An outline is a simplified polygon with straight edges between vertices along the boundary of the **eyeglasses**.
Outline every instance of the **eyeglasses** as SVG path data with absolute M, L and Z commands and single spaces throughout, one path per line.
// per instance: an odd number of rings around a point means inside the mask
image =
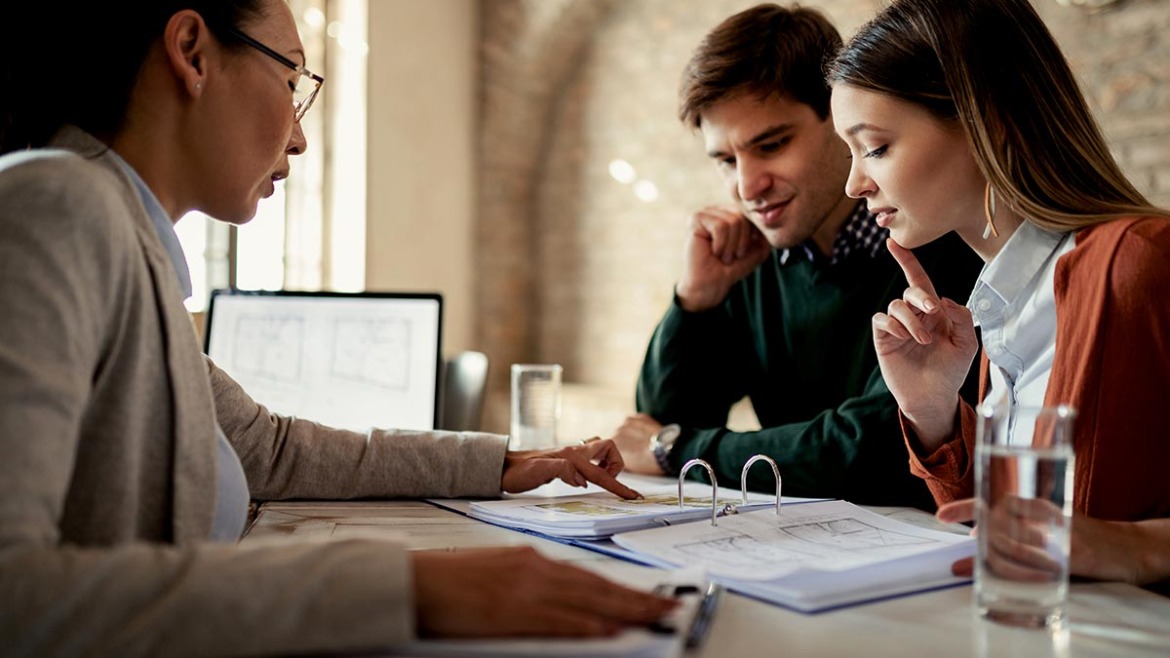
M 323 77 L 312 72 L 237 29 L 229 27 L 229 33 L 246 44 L 254 48 L 292 70 L 297 72 L 300 76 L 293 92 L 294 121 L 299 122 L 315 100 L 324 81 Z

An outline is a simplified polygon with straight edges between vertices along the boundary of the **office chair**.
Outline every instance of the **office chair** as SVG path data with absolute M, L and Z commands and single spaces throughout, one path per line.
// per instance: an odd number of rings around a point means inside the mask
M 455 431 L 479 431 L 480 426 L 489 367 L 489 360 L 486 354 L 476 351 L 462 351 L 446 361 L 444 368 L 439 429 Z

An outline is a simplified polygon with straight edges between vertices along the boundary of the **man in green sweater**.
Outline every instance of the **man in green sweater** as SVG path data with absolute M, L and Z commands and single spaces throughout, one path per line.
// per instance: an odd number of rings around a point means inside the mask
M 684 268 L 671 305 L 652 337 L 637 386 L 638 414 L 627 419 L 614 436 L 630 471 L 674 476 L 685 461 L 698 457 L 712 464 L 720 484 L 738 488 L 742 466 L 753 454 L 767 454 L 779 464 L 785 495 L 841 498 L 864 504 L 934 507 L 923 481 L 910 473 L 895 402 L 881 378 L 872 341 L 871 317 L 901 295 L 907 284 L 884 244 L 887 232 L 876 224 L 864 205 L 844 195 L 850 152 L 834 132 L 822 65 L 842 43 L 835 27 L 818 11 L 763 4 L 728 18 L 701 42 L 684 72 L 680 95 L 680 120 L 701 132 L 707 153 L 725 181 L 735 205 L 702 209 L 691 218 Z M 915 252 L 943 296 L 966 298 L 981 265 L 954 235 Z M 739 433 L 725 428 L 730 407 L 748 395 L 763 429 Z M 775 491 L 770 469 L 758 466 L 750 472 L 749 488 Z M 701 468 L 689 473 L 705 479 Z

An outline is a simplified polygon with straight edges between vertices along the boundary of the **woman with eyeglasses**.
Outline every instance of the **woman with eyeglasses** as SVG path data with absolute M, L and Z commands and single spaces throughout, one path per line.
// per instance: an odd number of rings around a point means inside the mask
M 506 453 L 506 437 L 474 433 L 374 431 L 360 435 L 270 414 L 201 354 L 182 302 L 191 284 L 172 224 L 192 209 L 237 225 L 248 221 L 307 144 L 297 121 L 309 108 L 323 79 L 304 68 L 304 54 L 289 7 L 279 0 L 139 0 L 132 2 L 18 3 L 0 15 L 0 84 L 0 279 L 0 643 L 6 656 L 90 655 L 159 656 L 267 655 L 357 650 L 395 644 L 415 636 L 600 635 L 656 620 L 674 606 L 669 600 L 620 587 L 586 571 L 546 560 L 529 548 L 409 553 L 400 545 L 372 540 L 237 547 L 249 499 L 497 495 L 501 490 L 520 492 L 558 477 L 577 486 L 591 480 L 627 498 L 637 494 L 614 480 L 623 463 L 611 442 L 597 441 L 555 451 Z
M 847 194 L 866 199 L 879 224 L 891 229 L 890 248 L 908 277 L 907 293 L 872 321 L 882 375 L 899 404 L 913 471 L 926 479 L 945 521 L 969 521 L 973 513 L 975 411 L 957 396 L 978 347 L 974 325 L 982 328 L 985 400 L 1020 406 L 1071 404 L 1078 412 L 1073 432 L 1075 461 L 1070 572 L 1075 575 L 1148 584 L 1170 580 L 1170 496 L 1164 473 L 1170 452 L 1170 211 L 1150 205 L 1118 168 L 1067 63 L 1050 33 L 1027 0 L 895 0 L 846 44 L 829 71 L 835 127 L 853 154 Z M 910 250 L 954 230 L 987 263 L 966 306 L 939 296 Z M 1028 546 L 996 547 L 1024 564 L 1045 558 Z M 970 573 L 969 559 L 955 568 Z

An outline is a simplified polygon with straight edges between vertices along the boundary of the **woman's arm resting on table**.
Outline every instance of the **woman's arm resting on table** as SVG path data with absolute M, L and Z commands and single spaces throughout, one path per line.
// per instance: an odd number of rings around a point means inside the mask
M 1073 522 L 1072 549 L 1070 570 L 1073 574 L 1107 580 L 1123 581 L 1139 585 L 1145 585 L 1170 579 L 1170 519 L 1153 519 L 1134 522 L 1107 521 L 1076 515 Z
M 1098 520 L 1081 514 L 1074 514 L 1072 525 L 1070 571 L 1072 575 L 1111 581 L 1120 581 L 1138 585 L 1145 585 L 1170 579 L 1170 519 L 1153 519 L 1134 522 Z M 937 516 L 940 521 L 949 523 L 970 521 L 975 519 L 975 499 L 963 499 L 939 507 Z M 954 563 L 952 570 L 956 575 L 971 575 L 973 568 L 972 558 L 968 558 Z
M 649 624 L 661 618 L 676 605 L 674 600 L 620 586 L 586 570 L 545 558 L 531 547 L 510 547 L 460 551 L 421 551 L 413 554 L 413 565 L 417 633 L 424 637 L 549 636 L 600 636 L 617 634 L 624 626 Z

